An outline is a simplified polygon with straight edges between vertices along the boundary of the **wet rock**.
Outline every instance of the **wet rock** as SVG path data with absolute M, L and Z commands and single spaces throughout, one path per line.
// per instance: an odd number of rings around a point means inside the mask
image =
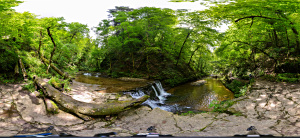
M 136 78 L 125 77 L 122 77 L 118 78 L 119 80 L 126 81 L 136 81 L 140 82 L 147 81 L 146 79 Z
M 134 99 L 129 95 L 125 95 L 127 94 L 124 95 L 119 97 L 118 100 L 121 101 L 126 101 Z
M 197 80 L 199 81 L 192 82 L 191 85 L 198 86 L 205 84 L 207 82 L 204 80 Z

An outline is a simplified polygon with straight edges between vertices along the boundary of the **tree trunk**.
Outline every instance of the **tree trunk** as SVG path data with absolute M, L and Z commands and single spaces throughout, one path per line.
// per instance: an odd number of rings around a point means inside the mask
M 287 58 L 289 58 L 290 48 L 290 41 L 288 35 L 287 28 L 285 26 L 285 30 L 287 42 L 288 50 L 287 54 Z
M 136 99 L 129 101 L 117 101 L 109 102 L 101 104 L 87 103 L 79 101 L 76 100 L 69 96 L 62 93 L 53 87 L 49 84 L 45 82 L 40 78 L 36 76 L 33 77 L 35 84 L 36 85 L 43 90 L 45 96 L 57 103 L 61 109 L 65 110 L 71 113 L 73 113 L 85 120 L 89 120 L 90 119 L 88 116 L 104 115 L 108 115 L 117 114 L 123 111 L 127 110 L 131 108 L 139 105 L 148 99 L 149 97 L 150 96 L 146 95 L 138 99 Z
M 40 58 L 41 54 L 40 50 L 42 45 L 42 41 L 43 35 L 42 30 L 40 30 L 40 37 L 39 44 L 38 53 Z
M 50 63 L 47 59 L 43 57 L 43 55 L 40 56 L 40 57 L 44 63 L 50 64 L 48 65 L 50 66 L 59 74 L 65 78 L 63 79 L 70 79 L 71 81 L 71 79 L 67 73 L 65 73 L 57 68 L 55 65 L 51 64 Z
M 179 57 L 178 55 L 176 66 L 177 66 L 182 52 L 184 46 L 187 40 L 190 35 L 190 32 L 188 32 L 188 33 L 183 44 L 179 53 Z
M 197 47 L 193 52 L 188 63 L 189 66 L 190 64 L 191 60 L 196 51 L 201 47 Z
M 72 36 L 69 42 L 70 44 L 72 40 L 76 34 L 76 31 Z
M 27 81 L 27 76 L 28 76 L 26 72 L 26 70 L 23 63 L 21 58 L 19 58 L 19 62 L 21 70 L 22 71 L 24 80 Z
M 54 47 L 51 53 L 50 59 L 49 60 L 49 64 L 47 70 L 47 75 L 52 61 L 52 58 L 54 54 L 56 47 L 55 41 L 54 40 L 50 31 L 50 27 L 48 27 L 47 30 L 48 34 L 51 39 L 52 43 L 53 43 Z

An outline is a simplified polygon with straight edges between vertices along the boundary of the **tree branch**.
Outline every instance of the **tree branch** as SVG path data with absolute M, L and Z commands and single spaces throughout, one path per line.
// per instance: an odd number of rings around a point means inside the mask
M 241 20 L 249 18 L 253 18 L 252 19 L 256 17 L 268 19 L 272 19 L 281 20 L 277 18 L 273 18 L 262 16 L 248 16 L 246 17 L 240 18 L 236 20 L 235 21 L 235 22 L 239 22 Z

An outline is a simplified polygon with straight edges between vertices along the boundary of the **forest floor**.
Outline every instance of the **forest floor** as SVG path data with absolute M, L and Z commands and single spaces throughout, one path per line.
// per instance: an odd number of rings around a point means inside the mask
M 117 132 L 117 136 L 130 136 L 137 133 L 145 133 L 147 128 L 151 126 L 155 126 L 158 133 L 165 134 L 170 134 L 174 136 L 232 136 L 236 134 L 247 134 L 246 129 L 251 126 L 255 126 L 262 135 L 271 134 L 277 136 L 300 136 L 300 84 L 279 83 L 271 82 L 258 79 L 253 85 L 251 91 L 245 96 L 235 99 L 238 102 L 229 109 L 233 112 L 239 112 L 243 115 L 238 116 L 212 112 L 197 114 L 190 116 L 183 116 L 171 113 L 157 108 L 153 109 L 143 106 L 123 112 L 116 116 L 105 119 L 96 119 L 89 121 L 84 121 L 68 113 L 61 111 L 57 114 L 53 115 L 47 113 L 42 99 L 37 98 L 27 91 L 22 89 L 23 84 L 12 84 L 0 85 L 0 136 L 9 136 L 21 134 L 28 134 L 43 133 L 50 125 L 54 126 L 55 130 L 60 133 L 67 133 L 78 136 L 92 136 L 98 133 Z

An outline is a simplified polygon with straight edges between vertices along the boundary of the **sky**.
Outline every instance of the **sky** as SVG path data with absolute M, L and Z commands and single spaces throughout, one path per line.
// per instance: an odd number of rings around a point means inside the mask
M 191 11 L 198 10 L 203 10 L 207 7 L 200 5 L 200 1 L 196 2 L 167 2 L 170 0 L 22 0 L 25 1 L 18 6 L 14 8 L 18 12 L 23 12 L 28 11 L 37 15 L 41 18 L 44 17 L 64 17 L 65 21 L 69 23 L 72 22 L 78 22 L 83 24 L 87 24 L 90 29 L 97 26 L 102 19 L 108 19 L 108 10 L 113 9 L 117 6 L 128 6 L 131 8 L 147 7 L 168 8 L 175 10 L 178 9 L 190 9 Z M 89 34 L 95 39 L 95 34 L 92 30 Z M 220 30 L 224 30 L 227 28 L 223 26 Z

